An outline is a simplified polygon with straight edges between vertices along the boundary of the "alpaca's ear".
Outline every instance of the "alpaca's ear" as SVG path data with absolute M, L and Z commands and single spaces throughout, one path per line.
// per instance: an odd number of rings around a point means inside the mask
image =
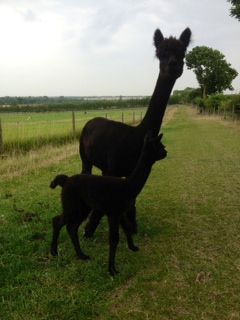
M 162 132 L 161 134 L 157 135 L 159 136 L 155 135 L 153 139 L 155 141 L 153 142 L 160 143 L 163 136 Z
M 182 33 L 180 36 L 180 41 L 182 41 L 186 48 L 189 45 L 191 36 L 191 32 L 190 28 L 186 28 Z
M 157 28 L 154 34 L 154 37 L 153 38 L 155 47 L 158 48 L 160 44 L 164 39 L 164 38 L 160 30 L 158 29 Z

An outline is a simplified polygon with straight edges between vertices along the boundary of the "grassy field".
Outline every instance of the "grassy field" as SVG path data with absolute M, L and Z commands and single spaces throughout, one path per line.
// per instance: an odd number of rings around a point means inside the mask
M 50 143 L 57 145 L 64 143 L 71 140 L 73 132 L 72 116 L 72 112 L 65 112 L 19 113 L 4 113 L 0 114 L 0 117 L 2 124 L 4 147 L 5 153 L 21 151 L 28 151 Z M 85 123 L 92 118 L 100 116 L 117 121 L 123 121 L 127 123 L 135 121 L 136 123 L 145 114 L 146 108 L 137 108 L 135 109 L 127 109 L 123 110 L 115 109 L 92 111 L 86 111 L 82 112 L 78 111 L 74 111 L 75 117 L 75 124 L 76 132 L 80 132 Z
M 34 319 L 39 320 L 77 320 L 93 319 L 106 320 L 114 319 L 207 320 L 240 319 L 240 174 L 240 158 L 239 127 L 229 123 L 197 115 L 193 109 L 183 107 L 178 109 L 163 128 L 164 139 L 168 152 L 167 159 L 156 164 L 137 204 L 138 212 L 139 232 L 135 239 L 140 248 L 139 252 L 133 253 L 128 250 L 122 233 L 117 255 L 116 264 L 121 273 L 113 279 L 107 274 L 108 240 L 106 218 L 100 225 L 93 240 L 82 239 L 83 226 L 80 230 L 79 234 L 83 250 L 93 258 L 88 262 L 78 261 L 75 257 L 73 248 L 65 230 L 61 234 L 58 259 L 49 256 L 49 245 L 51 237 L 51 218 L 60 211 L 59 190 L 50 190 L 48 186 L 51 179 L 58 173 L 73 174 L 80 171 L 80 163 L 76 143 L 51 150 L 42 149 L 40 155 L 32 155 L 34 160 L 29 162 L 29 168 L 24 168 L 13 162 L 2 163 L 5 169 L 0 173 L 0 320 Z M 51 158 L 49 152 L 56 153 Z M 24 163 L 24 159 L 19 159 L 20 163 Z

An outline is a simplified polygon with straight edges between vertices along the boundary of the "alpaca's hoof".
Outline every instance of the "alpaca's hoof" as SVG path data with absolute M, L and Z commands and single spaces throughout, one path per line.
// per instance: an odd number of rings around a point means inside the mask
M 84 238 L 89 238 L 87 239 L 93 238 L 94 232 L 94 230 L 92 230 L 90 225 L 86 225 L 84 234 Z
M 116 270 L 115 267 L 109 267 L 109 272 L 112 277 L 116 276 L 116 275 L 120 272 Z
M 93 238 L 93 233 L 86 230 L 85 229 L 84 238 L 89 239 Z
M 134 245 L 133 245 L 128 248 L 133 251 L 135 251 L 133 252 L 139 251 L 139 247 L 138 247 Z
M 51 248 L 50 252 L 52 256 L 58 256 L 58 251 L 55 249 Z
M 78 259 L 83 260 L 90 260 L 90 256 L 84 254 L 80 254 L 79 256 L 78 254 Z

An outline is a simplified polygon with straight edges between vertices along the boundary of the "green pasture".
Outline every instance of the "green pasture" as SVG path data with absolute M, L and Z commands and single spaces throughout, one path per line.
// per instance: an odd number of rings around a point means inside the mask
M 65 228 L 62 232 L 59 245 L 59 257 L 53 259 L 49 254 L 49 246 L 51 238 L 51 218 L 60 212 L 60 189 L 53 190 L 49 188 L 50 181 L 56 174 L 63 173 L 70 175 L 80 171 L 80 163 L 76 148 L 76 153 L 68 158 L 50 165 L 41 167 L 13 179 L 9 177 L 0 178 L 0 320 L 30 319 L 35 320 L 148 320 L 240 320 L 240 154 L 239 129 L 236 125 L 213 118 L 201 117 L 191 108 L 181 107 L 175 113 L 172 119 L 163 126 L 164 142 L 168 151 L 168 157 L 154 165 L 152 172 L 137 202 L 139 231 L 134 240 L 141 250 L 136 253 L 129 251 L 122 232 L 116 258 L 116 265 L 121 273 L 113 279 L 107 273 L 108 246 L 107 219 L 103 220 L 92 240 L 83 239 L 83 225 L 78 232 L 84 253 L 91 255 L 91 260 L 87 262 L 77 260 Z
M 73 130 L 73 120 L 72 111 L 65 112 L 19 113 L 0 113 L 1 125 L 2 123 L 3 140 L 5 152 L 27 151 L 31 149 L 36 148 L 49 143 L 58 144 L 64 143 L 72 138 Z M 74 111 L 76 133 L 79 132 L 87 121 L 95 117 L 106 117 L 113 120 L 126 122 L 126 123 L 139 121 L 145 112 L 146 108 L 138 108 L 134 109 L 126 109 L 122 110 L 116 109 L 89 111 Z
M 32 113 L 8 113 L 10 114 L 0 113 L 0 117 L 2 121 L 2 127 L 6 141 L 11 140 L 23 139 L 31 137 L 35 137 L 47 135 L 57 135 L 63 131 L 66 133 L 72 132 L 72 111 L 66 112 L 54 112 Z M 87 121 L 95 117 L 105 117 L 117 121 L 122 121 L 122 113 L 124 122 L 128 122 L 133 120 L 133 113 L 134 111 L 136 121 L 140 120 L 141 114 L 145 113 L 145 108 L 140 108 L 134 109 L 121 110 L 115 109 L 96 111 L 74 111 L 75 116 L 76 126 L 80 130 Z

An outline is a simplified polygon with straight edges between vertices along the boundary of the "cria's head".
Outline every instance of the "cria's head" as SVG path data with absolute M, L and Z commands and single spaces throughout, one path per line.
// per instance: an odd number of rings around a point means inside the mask
M 164 159 L 167 155 L 167 152 L 164 145 L 162 144 L 161 140 L 163 136 L 163 134 L 159 134 L 158 136 L 154 134 L 154 131 L 150 130 L 145 136 L 143 150 L 144 152 L 147 156 L 150 161 L 153 162 Z

